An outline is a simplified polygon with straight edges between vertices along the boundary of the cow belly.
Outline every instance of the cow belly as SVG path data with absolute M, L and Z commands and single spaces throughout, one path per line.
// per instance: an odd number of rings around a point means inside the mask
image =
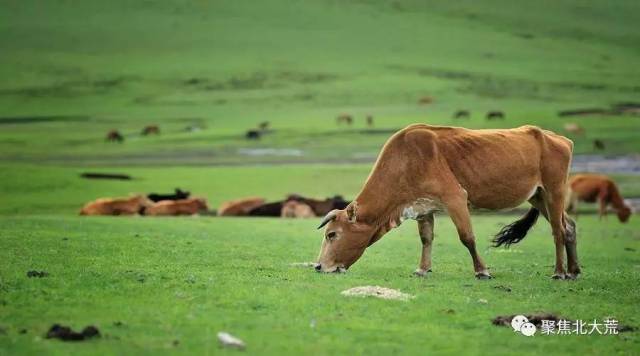
M 516 184 L 504 187 L 504 189 L 496 189 L 496 187 L 472 193 L 468 192 L 468 200 L 469 204 L 472 209 L 503 210 L 509 210 L 517 207 L 531 198 L 536 192 L 539 186 L 535 181 L 525 183 Z

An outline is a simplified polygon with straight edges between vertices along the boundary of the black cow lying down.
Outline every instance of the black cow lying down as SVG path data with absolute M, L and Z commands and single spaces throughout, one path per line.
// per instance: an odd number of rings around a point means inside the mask
M 330 211 L 336 209 L 344 209 L 350 202 L 343 199 L 343 197 L 339 195 L 321 200 L 304 197 L 296 194 L 292 194 L 282 201 L 278 201 L 264 204 L 253 209 L 249 212 L 249 216 L 263 216 L 280 217 L 283 205 L 289 201 L 295 201 L 304 203 L 310 206 L 316 216 L 324 216 Z
M 147 195 L 148 199 L 154 202 L 157 202 L 165 200 L 180 200 L 189 198 L 190 194 L 191 193 L 187 191 L 183 191 L 179 188 L 175 188 L 175 192 L 173 194 L 169 194 L 151 193 Z

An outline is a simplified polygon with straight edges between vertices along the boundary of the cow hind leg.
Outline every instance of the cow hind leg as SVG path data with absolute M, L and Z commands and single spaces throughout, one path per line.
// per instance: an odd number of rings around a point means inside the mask
M 431 272 L 431 257 L 432 245 L 434 237 L 433 228 L 434 230 L 434 217 L 433 212 L 417 219 L 420 238 L 422 245 L 421 257 L 418 269 L 413 273 L 418 276 L 426 276 L 427 272 Z
M 534 207 L 541 211 L 544 216 L 550 223 L 556 249 L 556 257 L 555 270 L 552 279 L 575 279 L 580 273 L 580 269 L 577 254 L 577 244 L 576 223 L 564 212 L 564 202 L 562 194 L 549 194 L 544 191 L 540 191 L 535 195 L 529 201 Z M 568 273 L 564 266 L 564 256 L 566 250 L 568 265 Z

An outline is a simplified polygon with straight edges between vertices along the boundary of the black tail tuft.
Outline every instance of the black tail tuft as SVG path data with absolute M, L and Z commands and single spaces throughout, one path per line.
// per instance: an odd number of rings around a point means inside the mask
M 494 243 L 494 247 L 498 247 L 504 244 L 508 248 L 512 243 L 517 243 L 525 237 L 530 228 L 534 225 L 538 218 L 540 212 L 535 208 L 531 208 L 523 217 L 508 225 L 504 226 L 492 241 Z

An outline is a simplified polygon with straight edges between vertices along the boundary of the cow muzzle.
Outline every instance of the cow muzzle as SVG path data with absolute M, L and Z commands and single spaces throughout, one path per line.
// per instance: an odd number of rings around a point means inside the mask
M 317 272 L 326 273 L 346 273 L 348 269 L 342 266 L 336 266 L 332 268 L 323 268 L 323 266 L 319 263 L 317 263 L 314 268 Z

